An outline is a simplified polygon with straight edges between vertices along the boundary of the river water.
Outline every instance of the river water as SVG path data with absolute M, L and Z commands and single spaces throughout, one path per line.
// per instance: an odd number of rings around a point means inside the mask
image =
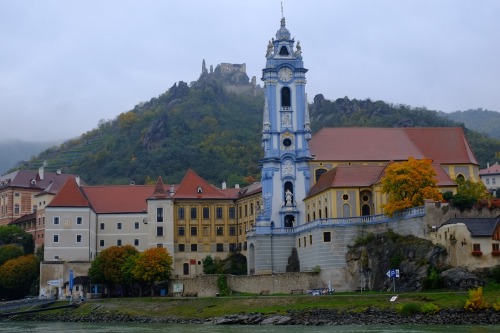
M 36 322 L 11 322 L 5 321 L 0 323 L 0 332 L 11 333 L 64 333 L 68 332 L 75 333 L 232 333 L 236 332 L 241 333 L 300 333 L 304 332 L 311 333 L 395 333 L 438 333 L 442 332 L 453 333 L 493 333 L 500 332 L 500 325 L 490 326 L 491 325 L 477 326 L 456 326 L 452 325 L 432 326 L 359 326 L 355 325 L 337 326 L 283 326 L 261 325 L 237 326 L 232 325 L 222 326 L 203 324 L 103 324 L 77 323 L 58 323 Z

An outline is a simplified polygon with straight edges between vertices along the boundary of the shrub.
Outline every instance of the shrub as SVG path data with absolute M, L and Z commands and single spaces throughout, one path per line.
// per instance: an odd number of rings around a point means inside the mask
M 313 267 L 312 270 L 313 273 L 318 274 L 321 272 L 321 267 L 318 265 L 317 265 Z
M 402 304 L 395 309 L 401 314 L 404 315 L 412 315 L 420 312 L 420 308 L 418 304 L 414 303 L 404 303 L 406 304 Z
M 483 294 L 483 290 L 482 287 L 478 287 L 480 288 L 470 290 L 469 293 L 469 298 L 466 302 L 464 308 L 465 310 L 472 311 L 484 309 L 488 308 L 489 306 L 484 298 Z
M 421 306 L 421 312 L 428 315 L 433 315 L 437 313 L 441 310 L 438 306 L 432 303 L 427 303 Z
M 423 289 L 427 290 L 432 289 L 439 289 L 443 287 L 444 285 L 444 280 L 443 278 L 435 268 L 430 268 L 427 276 L 424 280 L 423 283 Z
M 217 279 L 216 283 L 219 290 L 219 294 L 222 296 L 227 296 L 231 294 L 231 291 L 228 285 L 227 280 L 227 276 L 223 274 L 220 274 Z

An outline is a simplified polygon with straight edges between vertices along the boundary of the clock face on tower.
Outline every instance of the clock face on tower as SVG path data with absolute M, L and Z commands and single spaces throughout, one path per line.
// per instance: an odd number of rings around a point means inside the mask
M 290 81 L 292 77 L 293 74 L 291 69 L 287 67 L 283 67 L 285 68 L 281 68 L 278 73 L 278 77 L 281 81 L 286 82 Z

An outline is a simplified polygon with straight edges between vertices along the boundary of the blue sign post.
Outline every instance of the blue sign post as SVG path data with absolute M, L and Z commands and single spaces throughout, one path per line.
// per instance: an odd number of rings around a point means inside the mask
M 399 269 L 390 269 L 386 274 L 388 277 L 393 279 L 393 288 L 394 292 L 396 291 L 395 284 L 395 279 L 400 277 L 400 274 Z
M 69 286 L 71 298 L 71 302 L 72 301 L 73 295 L 73 288 L 74 278 L 74 274 L 73 270 L 69 270 Z

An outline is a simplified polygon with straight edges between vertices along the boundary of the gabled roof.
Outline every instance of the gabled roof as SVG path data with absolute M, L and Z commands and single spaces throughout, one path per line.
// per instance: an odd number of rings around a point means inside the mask
M 416 159 L 428 158 L 439 164 L 478 164 L 461 128 L 436 127 L 432 128 L 365 128 L 356 127 L 352 128 L 324 128 L 314 135 L 310 142 L 310 149 L 316 160 L 323 161 L 400 161 L 407 160 L 410 156 Z
M 149 185 L 109 185 L 107 186 L 84 186 L 82 189 L 90 202 L 94 211 L 99 214 L 126 213 L 141 213 L 147 211 L 147 204 L 146 199 L 150 197 L 154 190 L 155 186 Z
M 176 190 L 173 197 L 176 199 L 228 199 L 233 198 L 225 193 L 223 191 L 208 183 L 191 169 L 189 169 L 186 173 L 183 179 Z
M 47 206 L 48 207 L 90 207 L 90 204 L 87 198 L 81 189 L 73 178 L 66 179 L 67 180 L 59 191 Z
M 168 196 L 167 195 L 161 176 L 159 176 L 156 183 L 153 193 L 148 199 L 167 199 Z
M 479 172 L 479 175 L 500 175 L 500 166 L 497 161 L 495 164 L 485 169 L 481 169 Z
M 0 176 L 0 188 L 11 186 L 12 187 L 27 188 L 37 190 L 43 190 L 47 189 L 50 185 L 56 182 L 61 185 L 65 183 L 68 178 L 75 178 L 74 175 L 42 171 L 26 170 L 19 170 L 8 174 Z M 42 177 L 39 175 L 42 174 Z
M 444 127 L 432 128 L 404 128 L 402 129 L 408 136 L 419 148 L 425 156 L 431 159 L 436 163 L 445 164 L 478 164 L 478 163 L 463 132 L 462 128 L 458 127 L 454 128 L 450 127 Z
M 372 165 L 340 165 L 326 172 L 321 176 L 308 193 L 308 197 L 324 191 L 330 188 L 349 187 L 368 187 L 378 182 L 384 171 L 386 166 Z
M 247 197 L 262 192 L 262 183 L 260 182 L 255 182 L 239 190 L 236 194 L 237 197 L 240 198 Z
M 493 218 L 453 218 L 445 222 L 442 226 L 453 224 L 461 223 L 465 224 L 467 228 L 470 232 L 472 237 L 492 237 L 496 228 L 500 222 L 500 216 Z
M 316 160 L 325 161 L 401 161 L 406 160 L 411 156 L 417 159 L 421 159 L 425 157 L 419 149 L 400 128 L 355 128 L 323 128 L 313 136 L 309 143 L 310 151 L 314 155 Z

